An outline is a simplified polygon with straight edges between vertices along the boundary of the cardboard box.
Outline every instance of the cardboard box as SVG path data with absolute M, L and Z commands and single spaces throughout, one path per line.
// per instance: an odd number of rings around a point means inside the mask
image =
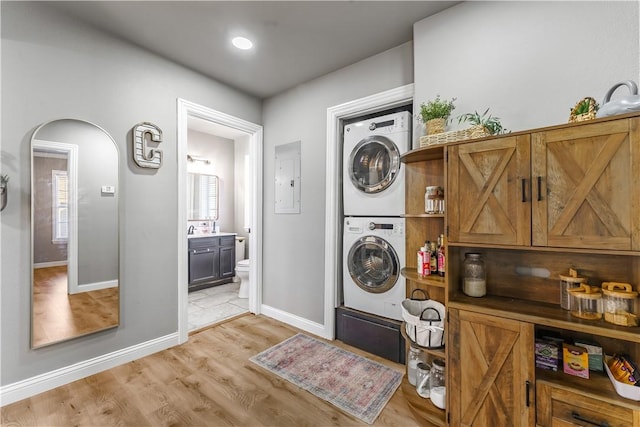
M 540 338 L 535 340 L 535 366 L 538 368 L 550 370 L 554 371 L 558 371 L 560 364 L 560 346 L 555 342 Z
M 584 378 L 589 378 L 589 356 L 587 350 L 583 347 L 568 344 L 564 343 L 563 346 L 563 369 L 565 373 Z
M 589 370 L 603 372 L 603 349 L 597 342 L 584 340 L 579 340 L 574 342 L 575 346 L 583 347 L 587 350 L 588 354 L 589 364 Z

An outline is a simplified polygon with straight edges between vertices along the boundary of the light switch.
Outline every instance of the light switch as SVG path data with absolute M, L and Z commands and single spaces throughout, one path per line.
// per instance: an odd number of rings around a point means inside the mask
M 115 186 L 111 186 L 107 185 L 106 186 L 102 186 L 101 189 L 102 194 L 115 194 Z

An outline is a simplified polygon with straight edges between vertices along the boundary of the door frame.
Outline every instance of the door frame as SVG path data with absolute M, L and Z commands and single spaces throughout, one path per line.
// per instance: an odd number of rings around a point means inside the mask
M 414 83 L 403 86 L 327 108 L 327 118 L 326 165 L 327 163 L 325 206 L 325 238 L 324 305 L 324 326 L 323 337 L 329 339 L 335 339 L 335 309 L 340 306 L 342 293 L 338 292 L 338 287 L 342 282 L 341 272 L 342 258 L 342 158 L 343 144 L 342 121 L 351 118 L 407 104 L 413 102 L 414 90 Z
M 186 209 L 188 196 L 186 191 L 187 181 L 187 153 L 188 117 L 195 117 L 245 132 L 249 135 L 249 150 L 252 174 L 251 216 L 249 240 L 249 259 L 251 260 L 249 278 L 249 312 L 260 315 L 262 300 L 262 219 L 263 155 L 263 130 L 262 126 L 186 100 L 177 98 L 178 121 L 177 131 L 178 177 L 178 287 L 178 326 L 179 342 L 184 344 L 188 339 L 188 279 L 187 218 Z

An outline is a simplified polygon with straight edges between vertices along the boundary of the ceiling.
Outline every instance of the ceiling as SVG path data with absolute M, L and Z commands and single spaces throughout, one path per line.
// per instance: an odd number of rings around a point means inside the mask
M 100 29 L 258 98 L 266 98 L 305 82 L 412 40 L 414 23 L 458 3 L 448 1 L 82 1 L 48 2 L 50 6 Z M 254 40 L 254 49 L 247 51 L 241 51 L 231 46 L 230 40 L 238 34 Z

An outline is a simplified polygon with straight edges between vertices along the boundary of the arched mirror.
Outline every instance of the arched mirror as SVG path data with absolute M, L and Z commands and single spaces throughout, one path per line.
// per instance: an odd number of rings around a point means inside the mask
M 109 134 L 98 126 L 81 120 L 63 119 L 45 123 L 35 130 L 31 140 L 31 157 L 32 305 L 31 346 L 36 348 L 119 326 L 119 227 L 118 223 L 119 157 L 117 146 Z

